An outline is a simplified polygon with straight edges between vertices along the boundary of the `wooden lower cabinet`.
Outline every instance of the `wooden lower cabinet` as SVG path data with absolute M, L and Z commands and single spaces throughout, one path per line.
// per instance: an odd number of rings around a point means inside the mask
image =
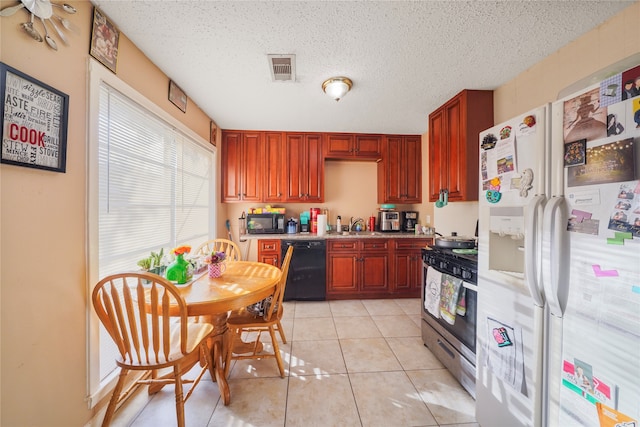
M 432 238 L 417 239 L 413 238 L 379 239 L 344 239 L 327 240 L 327 299 L 364 299 L 371 298 L 420 297 L 422 267 L 421 248 L 434 243 Z
M 279 239 L 258 239 L 258 261 L 276 266 L 280 268 L 281 264 L 281 243 Z
M 392 293 L 398 296 L 415 297 L 419 297 L 421 292 L 421 279 L 422 265 L 421 248 L 433 244 L 433 238 L 426 239 L 395 239 L 393 245 L 393 265 L 394 265 L 391 282 L 392 286 Z

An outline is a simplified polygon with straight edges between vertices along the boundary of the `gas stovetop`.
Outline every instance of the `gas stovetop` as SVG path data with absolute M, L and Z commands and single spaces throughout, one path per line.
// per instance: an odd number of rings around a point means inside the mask
M 435 268 L 439 271 L 453 276 L 474 284 L 477 284 L 477 254 L 461 253 L 454 249 L 435 247 L 430 247 L 422 250 L 422 258 L 425 263 Z

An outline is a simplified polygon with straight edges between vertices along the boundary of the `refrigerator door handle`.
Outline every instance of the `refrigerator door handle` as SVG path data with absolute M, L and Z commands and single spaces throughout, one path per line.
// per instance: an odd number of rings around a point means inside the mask
M 544 292 L 541 280 L 541 266 L 539 252 L 542 238 L 541 233 L 543 213 L 543 209 L 546 197 L 542 195 L 535 195 L 526 206 L 525 215 L 525 283 L 528 288 L 536 306 L 543 307 L 545 303 Z
M 568 295 L 568 285 L 567 274 L 568 265 L 562 265 L 562 259 L 568 259 L 568 251 L 566 235 L 567 220 L 564 214 L 566 203 L 564 197 L 551 197 L 544 210 L 543 229 L 542 266 L 544 292 L 551 314 L 557 317 L 563 317 Z

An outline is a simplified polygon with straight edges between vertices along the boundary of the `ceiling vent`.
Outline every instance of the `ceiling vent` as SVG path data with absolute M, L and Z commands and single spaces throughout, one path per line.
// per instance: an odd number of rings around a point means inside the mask
M 269 54 L 268 57 L 269 65 L 272 81 L 295 81 L 295 54 Z

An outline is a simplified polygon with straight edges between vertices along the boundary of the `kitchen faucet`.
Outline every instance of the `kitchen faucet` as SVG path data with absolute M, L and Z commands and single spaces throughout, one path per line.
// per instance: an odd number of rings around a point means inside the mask
M 358 217 L 354 219 L 354 217 L 351 217 L 349 225 L 349 232 L 356 231 L 358 231 L 357 232 L 366 230 L 366 228 L 365 223 L 363 218 Z

